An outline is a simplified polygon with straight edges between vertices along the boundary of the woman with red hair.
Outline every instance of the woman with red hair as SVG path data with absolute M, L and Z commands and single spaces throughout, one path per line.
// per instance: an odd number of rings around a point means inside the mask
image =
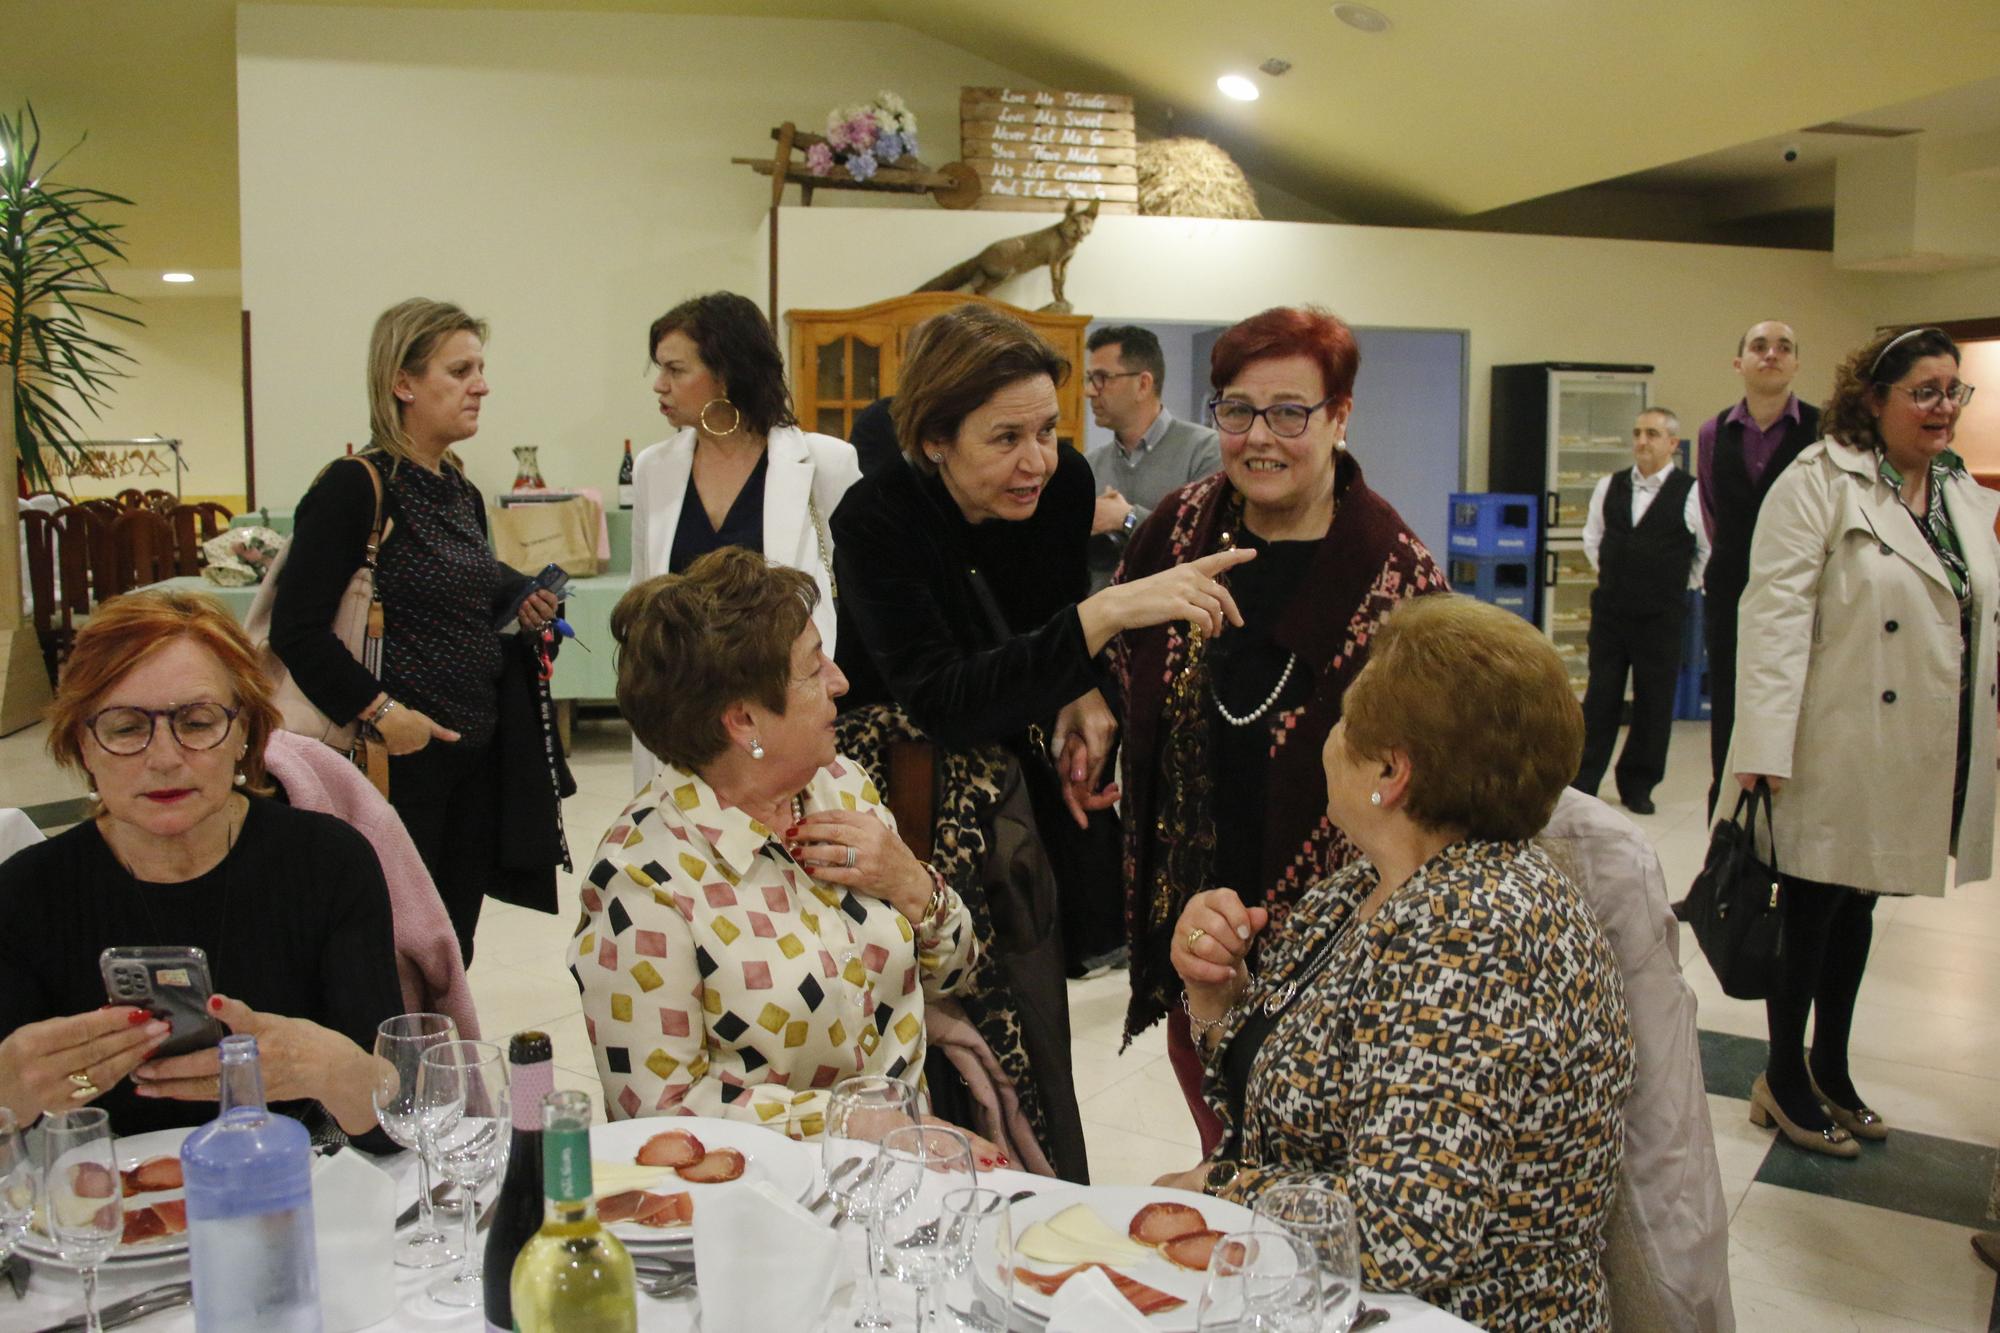
M 59 764 L 89 779 L 90 818 L 0 863 L 0 1100 L 24 1125 L 50 1112 L 101 1102 L 120 1136 L 203 1123 L 217 1114 L 218 1050 L 160 1055 L 169 1027 L 141 1007 L 106 1004 L 98 954 L 114 946 L 194 947 L 204 951 L 217 991 L 209 1013 L 232 1031 L 258 1038 L 263 1087 L 274 1109 L 307 1121 L 329 1138 L 328 1119 L 373 1152 L 391 1149 L 377 1129 L 372 1094 L 382 1064 L 369 1052 L 379 1022 L 402 1011 L 388 893 L 375 852 L 361 834 L 333 816 L 296 809 L 272 797 L 263 750 L 280 719 L 249 639 L 218 603 L 196 594 L 130 593 L 103 604 L 77 636 L 49 714 L 49 750 Z
M 1181 984 L 1170 962 L 1174 925 L 1191 896 L 1213 888 L 1231 887 L 1246 904 L 1266 907 L 1278 934 L 1294 898 L 1353 859 L 1354 847 L 1328 821 L 1320 748 L 1341 715 L 1342 694 L 1364 665 L 1377 622 L 1401 599 L 1446 589 L 1446 578 L 1394 508 L 1367 487 L 1345 441 L 1360 353 L 1350 328 L 1332 314 L 1314 307 L 1275 307 L 1241 322 L 1218 339 L 1212 354 L 1210 411 L 1221 438 L 1224 469 L 1168 495 L 1133 536 L 1115 582 L 1134 580 L 1218 551 L 1247 547 L 1258 557 L 1223 574 L 1245 628 L 1212 638 L 1184 621 L 1123 633 L 1113 651 L 1124 706 L 1123 805 L 1132 995 L 1126 1023 L 1127 1038 L 1165 1016 L 1170 1055 L 1208 1152 L 1221 1128 L 1201 1098 L 1202 1065 L 1191 1042 Z

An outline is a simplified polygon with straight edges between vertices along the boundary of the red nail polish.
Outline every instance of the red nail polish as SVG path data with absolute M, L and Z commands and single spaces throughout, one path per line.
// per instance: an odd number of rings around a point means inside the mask
M 147 1021 L 150 1016 L 145 1010 L 134 1009 L 128 1015 L 128 1024 L 133 1025 L 139 1025 Z
M 208 1001 L 208 1008 L 213 1012 L 219 1012 L 222 1007 L 222 1000 L 220 996 L 211 996 Z
M 1003 1154 L 997 1160 L 999 1165 L 1003 1167 L 1007 1166 L 1011 1164 L 1011 1159 Z

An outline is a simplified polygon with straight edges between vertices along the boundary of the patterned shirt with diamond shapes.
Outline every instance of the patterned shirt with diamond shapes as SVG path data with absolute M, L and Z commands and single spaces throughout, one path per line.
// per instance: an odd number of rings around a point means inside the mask
M 667 763 L 606 832 L 580 893 L 584 913 L 568 951 L 611 1120 L 675 1114 L 718 1116 L 761 1124 L 802 1140 L 819 1136 L 832 1084 L 864 1072 L 920 1079 L 925 1051 L 924 998 L 950 993 L 966 975 L 977 951 L 968 911 L 953 893 L 937 932 L 921 934 L 889 902 L 817 882 L 790 858 L 775 833 L 738 808 L 724 807 L 703 779 Z M 873 784 L 857 765 L 838 759 L 817 774 L 805 793 L 806 810 L 866 810 L 895 827 Z

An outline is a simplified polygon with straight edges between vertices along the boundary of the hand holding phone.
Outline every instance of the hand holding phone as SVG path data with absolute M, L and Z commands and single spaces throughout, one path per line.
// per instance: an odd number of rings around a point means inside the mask
M 100 969 L 110 1004 L 139 1007 L 171 1025 L 172 1031 L 152 1055 L 159 1059 L 217 1046 L 226 1032 L 223 1025 L 209 1013 L 208 1004 L 213 987 L 204 950 L 189 946 L 123 947 L 106 948 L 100 956 Z

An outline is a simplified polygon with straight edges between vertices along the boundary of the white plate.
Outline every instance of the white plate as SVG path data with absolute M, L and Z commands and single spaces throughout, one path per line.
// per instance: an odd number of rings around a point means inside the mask
M 632 1163 L 643 1145 L 654 1136 L 675 1129 L 686 1130 L 710 1150 L 725 1147 L 739 1150 L 747 1160 L 744 1173 L 734 1181 L 716 1184 L 687 1182 L 670 1168 L 662 1168 L 658 1179 L 641 1187 L 656 1193 L 690 1192 L 698 1215 L 702 1199 L 761 1179 L 787 1197 L 803 1201 L 811 1193 L 817 1177 L 818 1154 L 815 1147 L 790 1139 L 777 1131 L 738 1121 L 692 1116 L 668 1116 L 619 1121 L 595 1126 L 591 1131 L 592 1162 Z M 629 1246 L 683 1246 L 692 1244 L 692 1227 L 658 1228 L 623 1222 L 610 1225 L 609 1230 Z
M 155 1157 L 177 1157 L 182 1143 L 193 1132 L 192 1128 L 177 1128 L 118 1138 L 115 1150 L 120 1171 L 132 1170 L 142 1162 Z M 184 1232 L 133 1245 L 120 1244 L 103 1262 L 107 1265 L 143 1264 L 185 1255 L 188 1247 L 188 1235 Z M 19 1241 L 20 1249 L 35 1259 L 58 1266 L 67 1267 L 48 1238 L 32 1226 Z M 182 1190 L 166 1190 L 131 1196 L 124 1202 L 131 1209 L 183 1198 Z
M 1145 1205 L 1162 1201 L 1188 1204 L 1200 1210 L 1210 1229 L 1227 1232 L 1249 1229 L 1253 1220 L 1250 1210 L 1237 1204 L 1188 1191 L 1154 1187 L 1095 1186 L 1048 1189 L 1009 1208 L 1016 1239 L 1029 1227 L 1079 1203 L 1088 1205 L 1107 1226 L 1120 1236 L 1126 1235 L 1132 1218 Z M 1112 1265 L 1119 1273 L 1184 1300 L 1185 1304 L 1147 1318 L 1148 1325 L 1165 1333 L 1195 1333 L 1199 1300 L 1206 1282 L 1206 1272 L 1184 1269 L 1157 1254 L 1141 1264 Z M 1016 1279 L 1014 1306 L 1033 1317 L 1038 1326 L 1049 1318 L 1055 1299 Z M 1060 1273 L 1066 1266 L 1021 1258 L 1016 1264 L 1033 1272 Z M 996 1258 L 990 1252 L 980 1266 L 981 1273 L 992 1269 Z

